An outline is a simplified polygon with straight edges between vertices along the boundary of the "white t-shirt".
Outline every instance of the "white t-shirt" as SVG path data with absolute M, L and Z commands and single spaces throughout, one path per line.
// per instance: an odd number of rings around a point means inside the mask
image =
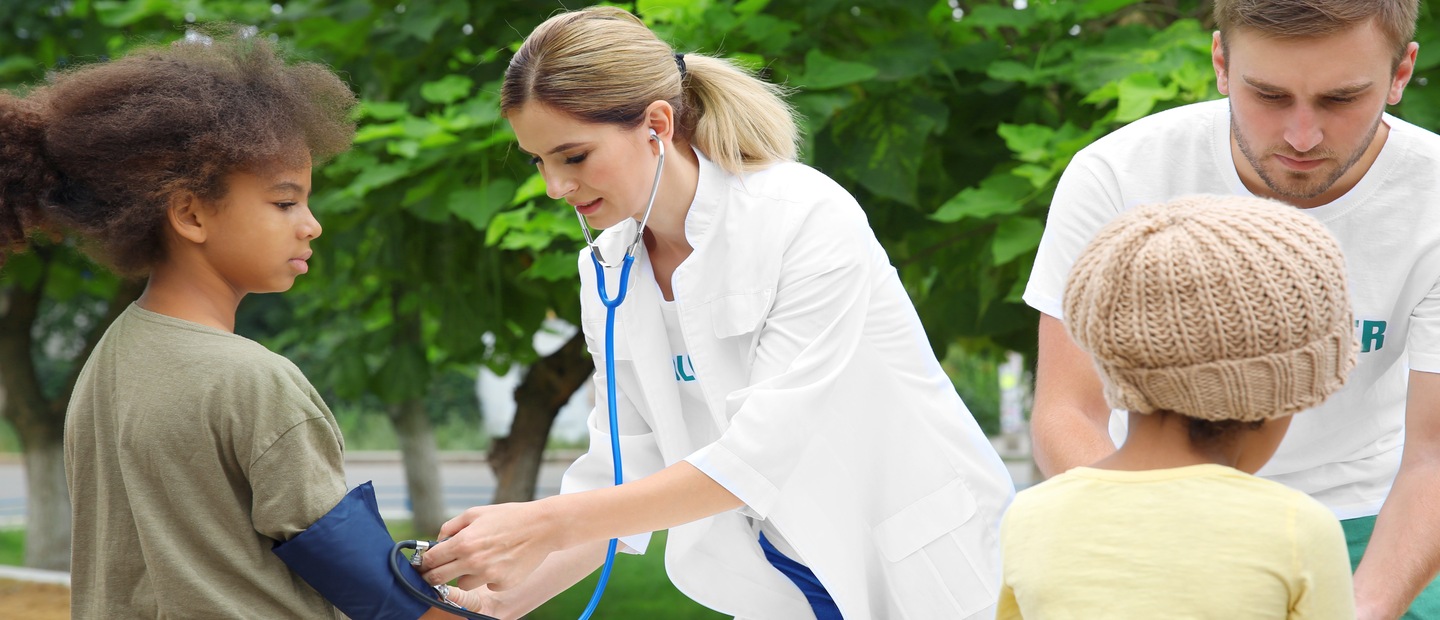
M 669 361 L 673 369 L 687 428 L 695 445 L 703 445 L 710 442 L 717 433 L 709 415 L 703 392 L 700 386 L 700 378 L 688 351 L 680 324 L 679 312 L 676 301 L 666 300 L 661 295 L 660 303 L 671 353 Z M 751 518 L 751 523 L 757 534 L 763 532 L 770 543 L 780 552 L 790 558 L 800 562 L 799 555 L 773 524 L 765 520 Z
M 677 302 L 661 298 L 661 308 L 664 319 L 670 350 L 669 363 L 673 370 L 679 391 L 682 411 L 694 445 L 703 445 L 710 442 L 717 433 L 713 422 L 710 417 L 698 376 L 684 340 L 679 321 Z
M 1320 406 L 1297 415 L 1276 454 L 1259 474 L 1310 494 L 1343 519 L 1377 515 L 1398 469 L 1404 440 L 1404 415 L 1408 369 L 1440 373 L 1440 137 L 1387 114 L 1383 120 L 1391 128 L 1383 149 L 1366 175 L 1347 193 L 1329 204 L 1304 210 L 1330 229 L 1345 253 L 1360 349 L 1359 360 L 1345 387 Z M 1024 299 L 1033 308 L 1062 320 L 1064 284 L 1074 260 L 1101 227 L 1124 210 L 1191 194 L 1252 195 L 1240 181 L 1230 150 L 1228 101 L 1220 100 L 1181 107 L 1143 118 L 1097 141 L 1077 154 L 1060 179 Z M 1112 415 L 1112 434 L 1123 434 L 1124 416 Z

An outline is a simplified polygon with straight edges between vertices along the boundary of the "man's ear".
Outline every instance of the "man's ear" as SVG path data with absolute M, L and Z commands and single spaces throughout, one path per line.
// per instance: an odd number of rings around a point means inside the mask
M 196 244 L 202 244 L 206 241 L 207 235 L 206 223 L 207 215 L 202 201 L 193 193 L 186 191 L 178 191 L 170 196 L 167 211 L 167 220 L 173 232 L 181 238 Z
M 1418 52 L 1418 43 L 1410 42 L 1407 46 L 1401 61 L 1397 66 L 1387 94 L 1387 105 L 1395 105 L 1400 103 L 1405 88 L 1413 76 Z
M 1212 34 L 1212 64 L 1217 80 L 1217 90 L 1223 95 L 1229 96 L 1228 69 L 1228 65 L 1225 55 L 1224 43 L 1221 37 L 1221 33 L 1217 31 Z

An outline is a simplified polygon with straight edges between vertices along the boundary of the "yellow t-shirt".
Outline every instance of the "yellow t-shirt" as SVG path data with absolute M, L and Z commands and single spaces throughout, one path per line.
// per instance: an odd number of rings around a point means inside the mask
M 1004 577 L 997 619 L 1247 619 L 1350 619 L 1355 617 L 1351 573 L 1342 529 L 1333 514 L 1308 495 L 1221 465 L 1197 465 L 1163 470 L 1129 471 L 1076 468 L 1019 494 L 1002 521 Z

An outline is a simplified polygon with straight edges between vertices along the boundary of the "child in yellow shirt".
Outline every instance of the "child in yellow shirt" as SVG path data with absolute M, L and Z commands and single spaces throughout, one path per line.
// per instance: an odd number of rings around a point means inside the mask
M 1343 257 L 1334 239 L 1314 218 L 1292 207 L 1258 198 L 1201 196 L 1133 209 L 1107 225 L 1079 257 L 1066 285 L 1064 306 L 1069 334 L 1095 361 L 1109 406 L 1129 411 L 1129 436 L 1116 453 L 1088 467 L 1075 468 L 1019 494 L 1001 523 L 1005 573 L 997 618 L 1218 618 L 1222 619 L 1355 618 L 1348 554 L 1339 522 L 1325 507 L 1305 494 L 1251 475 L 1274 454 L 1294 413 L 1312 407 L 1340 388 L 1355 362 L 1355 342 Z

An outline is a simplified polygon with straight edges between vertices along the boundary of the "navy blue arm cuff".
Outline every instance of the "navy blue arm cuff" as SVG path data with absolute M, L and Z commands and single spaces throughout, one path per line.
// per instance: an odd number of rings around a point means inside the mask
M 394 543 L 379 513 L 372 484 L 368 481 L 353 489 L 329 512 L 297 536 L 274 547 L 273 552 L 313 588 L 350 618 L 385 620 L 415 620 L 431 607 L 412 596 L 397 582 L 391 571 L 389 559 Z M 434 591 L 408 563 L 401 562 L 401 571 L 409 582 L 422 591 Z

